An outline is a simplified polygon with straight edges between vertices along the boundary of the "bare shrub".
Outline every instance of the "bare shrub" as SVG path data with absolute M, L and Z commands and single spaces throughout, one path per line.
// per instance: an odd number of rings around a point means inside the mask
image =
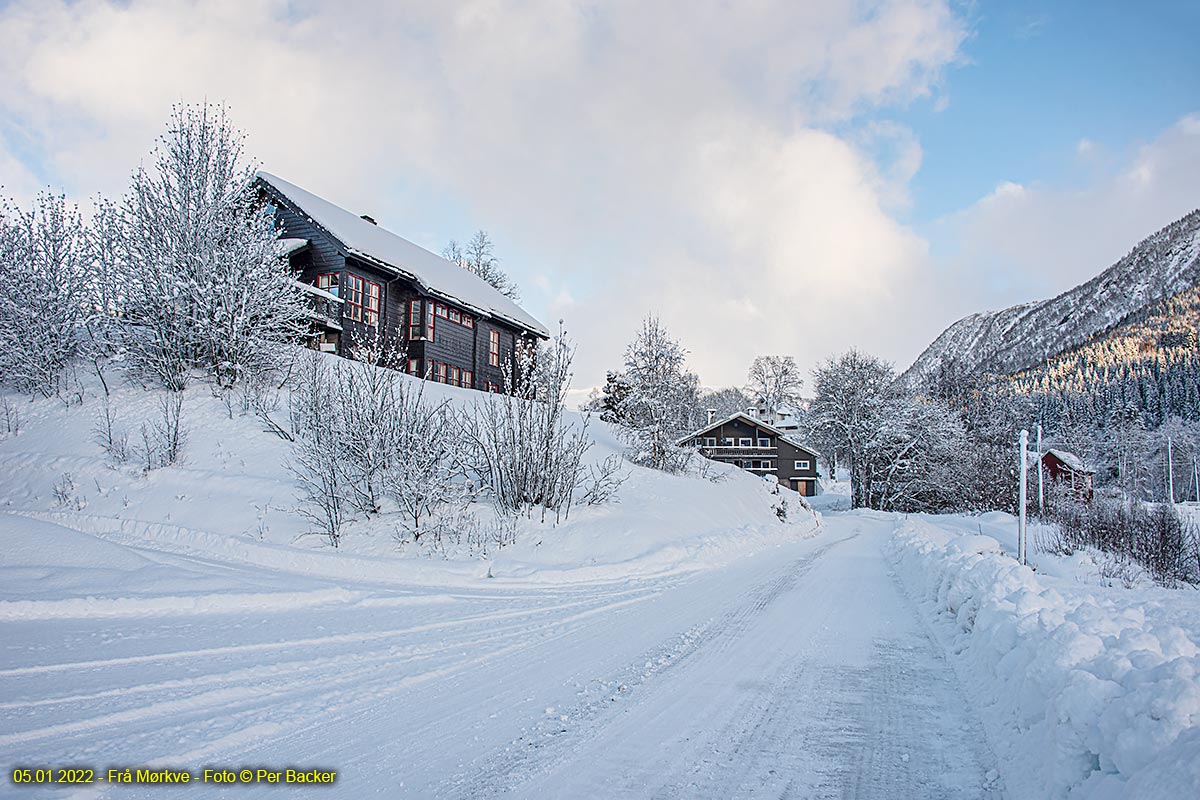
M 109 398 L 105 395 L 102 408 L 93 430 L 94 439 L 114 461 L 119 464 L 127 463 L 130 455 L 129 434 L 115 425 Z
M 588 468 L 588 473 L 583 482 L 584 490 L 576 502 L 577 505 L 598 505 L 615 501 L 617 492 L 629 475 L 624 466 L 624 459 L 617 455 L 611 455 L 598 465 L 593 465 Z
M 187 439 L 187 433 L 182 422 L 182 392 L 170 392 L 160 396 L 158 401 L 159 411 L 158 417 L 142 424 L 140 429 L 141 439 L 139 454 L 146 470 L 150 471 L 178 463 Z

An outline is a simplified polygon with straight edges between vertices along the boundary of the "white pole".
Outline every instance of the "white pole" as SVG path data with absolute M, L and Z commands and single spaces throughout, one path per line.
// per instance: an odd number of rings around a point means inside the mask
M 1172 506 L 1175 502 L 1174 497 L 1173 457 L 1172 440 L 1168 436 L 1167 443 L 1167 461 L 1168 499 Z
M 1198 468 L 1198 461 L 1195 455 L 1193 457 L 1193 478 L 1195 486 L 1195 499 L 1197 503 L 1200 503 L 1200 468 Z
M 1019 501 L 1018 552 L 1019 562 L 1023 565 L 1027 563 L 1026 554 L 1026 513 L 1027 491 L 1026 485 L 1027 471 L 1028 431 L 1023 429 L 1020 435 L 1020 468 Z
M 1038 462 L 1037 466 L 1038 484 L 1038 502 L 1039 516 L 1044 515 L 1044 483 L 1042 458 L 1043 452 L 1042 437 L 1043 429 L 1040 422 L 1037 427 L 1037 456 Z

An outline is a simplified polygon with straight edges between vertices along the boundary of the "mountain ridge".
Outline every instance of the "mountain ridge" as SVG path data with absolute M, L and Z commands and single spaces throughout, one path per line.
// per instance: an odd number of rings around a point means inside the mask
M 1121 259 L 1091 279 L 1048 300 L 1030 302 L 995 311 L 978 312 L 957 321 L 940 334 L 899 378 L 903 383 L 916 389 L 926 385 L 949 359 L 970 373 L 1015 374 L 1048 360 L 1116 326 L 1137 311 L 1200 284 L 1200 209 L 1196 209 L 1143 239 Z

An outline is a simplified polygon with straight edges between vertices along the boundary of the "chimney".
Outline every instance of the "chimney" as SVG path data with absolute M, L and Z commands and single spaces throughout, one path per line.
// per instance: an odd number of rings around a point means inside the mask
M 378 225 L 375 219 L 369 215 L 365 214 L 359 216 L 363 219 L 374 225 Z
M 708 423 L 711 424 L 714 422 L 717 411 L 716 409 L 707 409 Z
M 749 417 L 757 419 L 757 409 L 754 405 L 747 408 L 747 414 Z

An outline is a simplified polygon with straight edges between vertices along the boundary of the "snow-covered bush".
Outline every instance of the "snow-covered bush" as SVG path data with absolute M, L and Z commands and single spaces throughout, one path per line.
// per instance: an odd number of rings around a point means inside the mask
M 64 378 L 79 352 L 88 314 L 87 292 L 90 280 L 88 232 L 77 207 L 68 204 L 65 196 L 44 192 L 39 194 L 30 210 L 19 210 L 6 202 L 0 210 L 0 379 L 21 391 L 40 393 L 48 397 L 62 395 Z
M 121 208 L 121 253 L 128 283 L 122 302 L 122 340 L 129 364 L 138 376 L 182 390 L 193 367 L 206 371 L 222 386 L 231 386 L 248 373 L 270 371 L 278 365 L 283 344 L 300 339 L 307 331 L 307 306 L 285 260 L 278 257 L 274 216 L 254 190 L 255 167 L 243 159 L 243 136 L 233 128 L 222 107 L 176 107 L 155 153 L 153 170 L 140 166 L 134 173 L 132 186 Z
M 516 368 L 505 368 L 506 393 L 481 397 L 460 417 L 464 439 L 464 464 L 468 473 L 490 492 L 501 513 L 528 514 L 540 508 L 542 520 L 552 510 L 556 521 L 568 516 L 573 497 L 583 478 L 582 458 L 593 442 L 587 433 L 587 416 L 579 426 L 566 421 L 564 414 L 574 350 L 562 330 L 540 355 L 530 348 L 519 348 Z
M 296 511 L 317 528 L 314 532 L 325 537 L 332 546 L 337 547 L 340 541 L 343 525 L 348 521 L 351 511 L 351 480 L 343 454 L 344 448 L 340 390 L 342 365 L 339 360 L 331 368 L 329 360 L 314 352 L 300 360 L 292 389 L 290 412 L 294 449 L 288 468 L 297 481 L 300 491 L 300 504 Z
M 1068 485 L 1052 482 L 1047 488 L 1046 519 L 1053 523 L 1057 531 L 1038 543 L 1045 551 L 1070 553 L 1083 548 L 1095 548 L 1109 555 L 1116 577 L 1128 572 L 1120 566 L 1132 562 L 1145 569 L 1155 581 L 1164 586 L 1173 587 L 1183 583 L 1200 583 L 1200 532 L 1170 504 L 1152 504 L 1100 495 L 1087 499 L 1077 496 Z

